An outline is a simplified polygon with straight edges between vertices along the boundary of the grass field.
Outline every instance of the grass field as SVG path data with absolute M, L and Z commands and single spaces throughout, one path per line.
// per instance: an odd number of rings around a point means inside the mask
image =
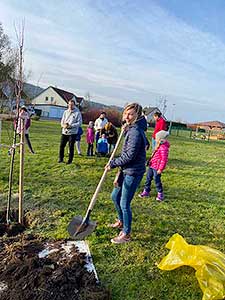
M 112 245 L 109 239 L 118 233 L 107 227 L 108 223 L 113 222 L 116 216 L 110 197 L 115 170 L 109 173 L 90 218 L 98 221 L 97 229 L 88 239 L 96 268 L 101 281 L 104 285 L 112 290 L 112 300 L 134 300 L 138 299 L 147 300 L 169 300 L 173 299 L 192 300 L 201 299 L 202 295 L 192 268 L 185 267 L 169 272 L 159 270 L 156 265 L 168 251 L 164 247 L 169 238 L 176 232 L 180 233 L 188 243 L 208 245 L 225 253 L 225 220 L 224 216 L 225 208 L 225 186 L 224 182 L 225 148 L 224 142 L 214 142 L 194 141 L 188 138 L 171 136 L 170 140 L 171 146 L 169 164 L 162 177 L 165 191 L 166 201 L 159 204 L 155 199 L 156 192 L 153 184 L 152 196 L 148 199 L 141 199 L 136 195 L 132 203 L 133 213 L 132 242 L 124 245 Z M 73 165 L 57 164 L 60 135 L 60 128 L 59 123 L 47 121 L 33 121 L 30 134 L 31 141 L 36 154 L 32 156 L 26 148 L 25 167 L 25 208 L 31 212 L 30 217 L 32 221 L 30 231 L 44 236 L 56 238 L 68 238 L 66 227 L 73 216 L 84 215 L 91 197 L 102 174 L 107 159 L 75 155 Z M 6 206 L 10 158 L 6 149 L 0 149 L 0 198 L 1 208 Z M 14 193 L 17 192 L 19 156 L 17 152 L 14 182 Z M 3 130 L 2 142 L 9 143 L 7 130 Z M 84 135 L 82 141 L 83 154 L 87 153 Z M 9 126 L 5 122 L 3 127 Z

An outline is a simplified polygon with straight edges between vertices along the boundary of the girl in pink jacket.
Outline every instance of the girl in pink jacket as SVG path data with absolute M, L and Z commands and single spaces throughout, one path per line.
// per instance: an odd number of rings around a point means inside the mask
M 16 132 L 20 135 L 22 132 L 22 120 L 20 119 L 24 119 L 25 125 L 25 139 L 27 143 L 30 153 L 34 154 L 35 153 L 32 147 L 29 136 L 29 130 L 31 123 L 30 117 L 26 107 L 25 106 L 21 106 L 19 110 L 19 116 L 18 120 L 17 127 L 16 126 L 16 120 L 14 120 L 14 128 L 16 128 Z
M 94 122 L 92 121 L 90 121 L 88 127 L 87 126 L 86 136 L 86 140 L 88 145 L 87 152 L 87 156 L 93 156 L 93 145 L 95 137 L 94 128 Z
M 148 162 L 149 166 L 146 177 L 146 181 L 145 183 L 143 192 L 139 195 L 141 198 L 150 196 L 151 184 L 153 177 L 155 182 L 155 183 L 158 194 L 157 195 L 156 200 L 161 201 L 164 199 L 163 188 L 161 180 L 161 174 L 165 168 L 167 164 L 170 144 L 169 143 L 166 139 L 169 133 L 166 131 L 162 130 L 157 133 L 156 134 L 156 148 Z

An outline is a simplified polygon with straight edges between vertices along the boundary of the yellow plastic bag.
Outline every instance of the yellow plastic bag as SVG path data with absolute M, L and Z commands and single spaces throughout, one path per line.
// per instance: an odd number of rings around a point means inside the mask
M 161 261 L 158 266 L 162 270 L 172 270 L 184 265 L 193 267 L 196 271 L 195 275 L 199 283 L 200 287 L 203 292 L 203 296 L 202 300 L 210 300 L 225 299 L 225 255 L 219 251 L 209 247 L 200 245 L 190 245 L 184 240 L 182 236 L 178 234 L 174 234 L 170 239 L 166 245 L 166 248 L 170 249 L 170 252 Z

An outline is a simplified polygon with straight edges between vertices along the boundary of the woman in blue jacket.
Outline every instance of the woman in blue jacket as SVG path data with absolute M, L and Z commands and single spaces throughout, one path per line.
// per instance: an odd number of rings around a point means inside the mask
M 111 196 L 115 206 L 118 216 L 118 220 L 110 227 L 122 229 L 119 235 L 110 241 L 117 244 L 129 242 L 131 238 L 130 237 L 132 218 L 131 203 L 137 188 L 145 172 L 146 154 L 146 139 L 145 132 L 147 128 L 147 123 L 145 118 L 142 114 L 142 107 L 137 103 L 131 103 L 125 107 L 123 114 L 123 120 L 126 122 L 125 127 L 125 138 L 121 153 L 119 157 L 113 159 L 105 168 L 109 170 L 113 168 L 120 167 L 120 173 L 114 182 L 114 188 Z

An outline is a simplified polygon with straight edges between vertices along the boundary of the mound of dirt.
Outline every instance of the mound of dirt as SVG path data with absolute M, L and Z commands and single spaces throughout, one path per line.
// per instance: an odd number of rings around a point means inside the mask
M 15 236 L 25 231 L 25 230 L 28 226 L 26 219 L 26 217 L 24 217 L 23 224 L 17 223 L 19 214 L 18 210 L 11 210 L 10 213 L 10 220 L 11 220 L 10 224 L 7 224 L 6 220 L 6 216 L 7 212 L 5 209 L 4 211 L 0 211 L 0 237 L 4 235 L 6 235 L 10 237 L 13 236 Z
M 110 300 L 109 291 L 96 283 L 96 279 L 93 272 L 88 272 L 85 267 L 85 253 L 79 253 L 77 247 L 71 247 L 69 255 L 62 246 L 66 241 L 60 241 L 48 243 L 49 255 L 40 258 L 40 252 L 46 248 L 46 241 L 40 240 L 30 235 L 22 235 L 12 238 L 0 239 L 0 299 L 3 300 Z M 54 249 L 52 253 L 50 249 Z

